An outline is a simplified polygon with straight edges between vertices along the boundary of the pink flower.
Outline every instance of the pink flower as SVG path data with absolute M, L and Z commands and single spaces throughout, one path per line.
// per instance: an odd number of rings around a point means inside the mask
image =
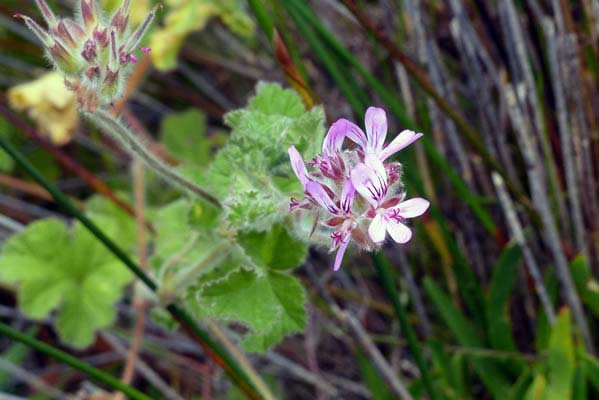
M 331 232 L 331 251 L 337 250 L 334 263 L 334 271 L 339 270 L 344 255 L 352 239 L 360 247 L 368 251 L 378 249 L 384 241 L 387 233 L 398 243 L 405 243 L 410 240 L 412 233 L 404 223 L 405 219 L 421 215 L 428 207 L 428 201 L 418 198 L 400 202 L 403 198 L 403 187 L 401 183 L 401 164 L 397 162 L 385 162 L 389 157 L 418 139 L 422 134 L 407 130 L 403 131 L 390 143 L 385 146 L 387 130 L 387 121 L 385 113 L 381 108 L 369 107 L 365 116 L 366 134 L 358 126 L 347 120 L 341 119 L 332 124 L 324 139 L 321 154 L 316 155 L 308 165 L 316 169 L 310 174 L 302 157 L 293 145 L 288 150 L 292 169 L 302 185 L 305 195 L 303 200 L 291 199 L 290 211 L 314 211 L 316 215 L 311 237 L 318 224 Z M 358 149 L 342 149 L 346 137 L 358 145 Z M 323 208 L 330 217 L 321 220 Z M 365 200 L 356 202 L 356 193 Z
M 376 243 L 382 243 L 385 239 L 387 232 L 396 243 L 406 243 L 412 238 L 412 231 L 402 222 L 406 219 L 421 216 L 428 208 L 430 203 L 426 200 L 421 198 L 413 198 L 404 201 L 394 206 L 387 208 L 380 208 L 376 211 L 376 215 L 372 220 L 368 229 L 369 237 Z
M 375 155 L 382 163 L 392 155 L 406 147 L 422 136 L 423 134 L 408 130 L 401 131 L 386 147 L 384 144 L 387 134 L 387 119 L 385 111 L 381 108 L 369 107 L 366 112 L 365 117 L 365 122 L 366 134 L 356 125 L 350 121 L 342 119 L 336 122 L 341 123 L 346 127 L 346 137 L 360 146 L 365 153 L 365 157 L 370 154 Z

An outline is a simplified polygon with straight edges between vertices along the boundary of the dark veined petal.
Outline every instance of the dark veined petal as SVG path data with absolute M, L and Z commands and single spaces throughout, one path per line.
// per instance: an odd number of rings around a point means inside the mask
M 384 198 L 387 192 L 387 187 L 386 176 L 381 174 L 379 171 L 365 164 L 359 164 L 353 168 L 351 172 L 351 182 L 358 193 L 371 204 L 376 208 L 381 200 Z

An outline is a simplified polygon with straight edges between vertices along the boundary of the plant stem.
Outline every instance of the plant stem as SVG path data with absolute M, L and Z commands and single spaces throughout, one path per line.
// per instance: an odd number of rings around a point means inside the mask
M 151 400 L 152 398 L 137 390 L 124 384 L 119 380 L 108 374 L 83 362 L 76 358 L 60 350 L 30 336 L 18 331 L 7 325 L 0 322 L 0 334 L 4 335 L 27 345 L 83 372 L 97 381 L 105 384 L 116 390 L 120 391 L 124 394 L 135 400 Z
M 135 134 L 130 130 L 107 110 L 99 107 L 94 113 L 85 113 L 88 118 L 102 129 L 106 133 L 118 141 L 133 155 L 138 157 L 150 168 L 161 175 L 168 181 L 191 193 L 202 197 L 218 207 L 222 207 L 218 199 L 175 171 L 172 167 L 167 166 L 163 161 L 153 155 Z
M 116 244 L 76 207 L 72 203 L 65 195 L 52 184 L 25 158 L 23 154 L 13 147 L 4 137 L 0 136 L 0 146 L 26 171 L 53 196 L 56 201 L 64 210 L 77 219 L 121 261 L 153 292 L 157 292 L 159 288 L 156 282 L 152 279 Z M 235 362 L 222 346 L 212 340 L 208 334 L 200 328 L 189 314 L 182 308 L 173 303 L 165 308 L 189 335 L 199 344 L 200 344 L 215 362 L 220 365 L 231 378 L 244 392 L 251 399 L 258 399 L 259 397 L 249 379 L 243 371 Z
M 400 301 L 399 296 L 393 281 L 388 262 L 380 252 L 376 253 L 370 253 L 380 281 L 385 291 L 393 306 L 400 323 L 401 332 L 406 337 L 408 345 L 414 357 L 421 374 L 423 383 L 432 400 L 440 399 L 429 373 L 429 369 L 425 362 L 421 347 L 414 330 L 408 320 L 407 314 Z

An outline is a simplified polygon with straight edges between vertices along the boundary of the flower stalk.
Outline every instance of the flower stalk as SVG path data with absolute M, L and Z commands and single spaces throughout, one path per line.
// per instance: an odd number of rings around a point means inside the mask
M 128 151 L 135 156 L 140 158 L 147 166 L 162 176 L 165 180 L 194 195 L 202 197 L 218 207 L 221 207 L 219 200 L 215 197 L 201 188 L 197 185 L 181 175 L 172 168 L 167 165 L 153 154 L 137 135 L 136 135 L 106 108 L 102 107 L 97 109 L 93 112 L 84 114 L 104 132 L 116 140 Z

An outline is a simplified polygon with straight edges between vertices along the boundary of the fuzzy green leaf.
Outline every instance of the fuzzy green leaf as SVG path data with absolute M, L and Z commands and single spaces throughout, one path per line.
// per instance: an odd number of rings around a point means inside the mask
M 239 244 L 243 247 L 246 253 L 256 265 L 275 270 L 287 270 L 298 266 L 305 258 L 307 254 L 307 245 L 292 237 L 282 225 L 277 225 L 267 232 L 255 232 L 243 233 L 239 235 L 238 240 Z
M 76 223 L 71 230 L 63 223 L 53 218 L 32 223 L 25 230 L 9 239 L 3 247 L 0 257 L 0 280 L 17 284 L 19 307 L 24 314 L 32 318 L 45 318 L 54 309 L 58 310 L 55 326 L 61 340 L 75 347 L 84 348 L 93 341 L 95 331 L 110 324 L 115 316 L 114 304 L 122 295 L 122 289 L 131 279 L 131 274 L 117 259 L 80 224 Z
M 301 188 L 291 169 L 287 153 L 288 148 L 293 144 L 309 159 L 317 153 L 324 134 L 324 114 L 321 107 L 306 111 L 301 99 L 294 91 L 282 88 L 276 84 L 261 83 L 257 87 L 257 94 L 250 100 L 247 108 L 235 111 L 226 115 L 225 122 L 232 130 L 229 142 L 219 151 L 207 172 L 200 180 L 200 185 L 219 197 L 225 208 L 225 215 L 229 224 L 237 230 L 244 231 L 265 231 L 286 218 L 288 214 L 287 206 L 290 197 L 301 193 Z
M 187 111 L 166 116 L 162 121 L 160 132 L 160 139 L 167 149 L 169 154 L 175 155 L 179 160 L 190 165 L 201 167 L 206 166 L 210 160 L 210 144 L 205 135 L 205 127 L 206 123 L 204 114 L 196 110 L 191 109 Z
M 249 332 L 245 337 L 242 344 L 247 351 L 258 352 L 264 352 L 290 334 L 302 331 L 306 325 L 305 294 L 303 287 L 295 277 L 274 271 L 260 274 L 253 270 L 239 269 L 228 274 L 225 278 L 206 285 L 198 292 L 199 310 L 222 320 L 243 322 L 249 328 Z

